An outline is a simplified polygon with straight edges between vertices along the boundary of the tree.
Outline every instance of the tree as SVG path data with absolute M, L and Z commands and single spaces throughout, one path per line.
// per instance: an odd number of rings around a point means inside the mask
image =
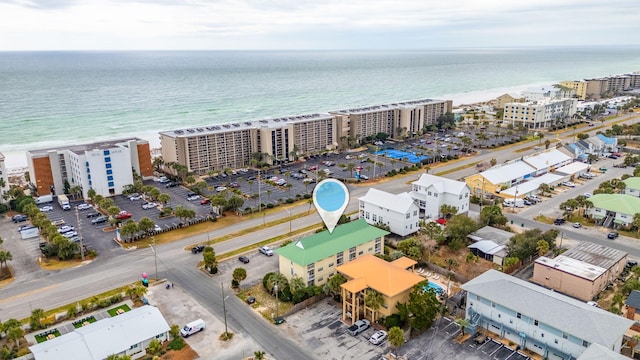
M 467 236 L 478 229 L 478 223 L 464 214 L 461 214 L 454 216 L 448 221 L 447 226 L 445 232 L 448 238 L 448 246 L 454 251 L 462 247 L 466 242 Z
M 214 249 L 210 246 L 206 246 L 203 250 L 203 259 L 205 268 L 212 274 L 218 273 L 217 272 L 217 262 L 216 255 Z
M 283 291 L 288 285 L 288 281 L 284 275 L 280 273 L 275 273 L 268 279 L 267 284 L 267 290 L 273 294 L 275 294 L 274 292 L 277 284 L 278 291 L 279 293 Z
M 292 294 L 296 294 L 296 293 L 305 289 L 306 285 L 304 281 L 301 277 L 297 276 L 294 276 L 290 281 L 289 285 L 291 290 Z
M 388 330 L 389 331 L 388 335 L 389 343 L 393 346 L 396 351 L 396 357 L 400 358 L 399 357 L 399 354 L 400 348 L 404 343 L 404 333 L 402 329 L 396 326 L 395 326 Z
M 346 278 L 341 274 L 337 273 L 335 274 L 329 278 L 323 289 L 325 293 L 335 296 L 340 294 L 340 285 L 341 285 L 346 282 Z
M 549 149 L 550 145 L 551 145 L 551 141 L 548 139 L 546 140 L 545 141 L 545 149 Z
M 446 204 L 443 204 L 440 208 L 440 212 L 444 218 L 449 219 L 450 217 L 458 212 L 458 208 L 454 206 Z
M 495 158 L 491 158 L 493 159 L 490 159 L 490 164 L 491 166 L 495 166 L 497 164 L 497 160 Z
M 106 360 L 131 360 L 131 357 L 128 355 L 121 355 L 113 354 L 108 356 L 107 356 Z
M 424 251 L 424 246 L 420 240 L 416 238 L 413 237 L 403 240 L 398 243 L 397 249 L 403 253 L 408 257 L 414 260 L 418 260 L 422 259 L 423 249 Z
M 244 268 L 240 267 L 236 268 L 235 268 L 232 275 L 233 280 L 239 285 L 241 281 L 245 280 L 247 276 L 247 272 Z
M 542 240 L 539 240 L 536 244 L 536 249 L 539 256 L 543 256 L 545 254 L 549 251 L 549 245 L 546 241 Z
M 553 230 L 549 230 L 543 233 L 540 229 L 532 229 L 513 236 L 507 246 L 508 252 L 510 257 L 515 257 L 522 261 L 526 260 L 537 253 L 538 241 L 542 240 L 548 243 L 549 250 L 555 249 L 555 240 L 558 235 L 558 231 L 554 229 Z
M 134 222 L 136 221 L 131 220 L 127 220 L 121 227 L 119 231 L 120 231 L 121 236 L 125 237 L 128 241 L 125 242 L 131 241 L 132 238 L 138 230 L 139 229 L 138 224 Z
M 165 205 L 170 201 L 170 195 L 165 193 L 161 193 L 157 196 L 157 200 Z
M 470 325 L 470 321 L 468 319 L 462 318 L 457 318 L 453 321 L 460 327 L 461 333 L 461 335 L 464 336 L 465 334 L 465 328 L 469 326 Z
M 148 353 L 151 355 L 159 355 L 162 350 L 162 345 L 157 339 L 153 339 L 149 344 L 147 349 L 147 353 Z
M 263 360 L 265 357 L 265 352 L 263 351 L 256 351 L 255 350 L 254 355 L 255 360 Z
M 481 225 L 493 226 L 494 225 L 504 225 L 507 223 L 508 219 L 503 215 L 501 206 L 496 205 L 492 205 L 488 206 L 484 206 L 481 211 L 480 216 L 480 221 Z
M 419 332 L 427 329 L 431 327 L 441 305 L 434 290 L 428 287 L 428 283 L 426 280 L 415 285 L 409 296 L 407 307 L 410 312 L 414 316 L 411 323 L 412 328 Z
M 235 211 L 240 208 L 244 205 L 244 200 L 242 197 L 233 195 L 229 200 L 228 200 L 226 205 L 229 210 Z
M 19 320 L 13 319 L 9 319 L 2 323 L 1 329 L 10 341 L 15 341 L 17 347 L 19 347 L 19 341 L 24 335 L 24 331 L 21 324 Z
M 138 230 L 146 233 L 154 229 L 155 227 L 155 222 L 148 217 L 144 217 L 139 220 L 138 225 Z
M 382 295 L 374 289 L 368 288 L 364 298 L 364 302 L 365 306 L 371 309 L 371 321 L 375 323 L 378 309 L 384 304 L 384 299 Z
M 545 183 L 541 183 L 538 188 L 538 191 L 540 191 L 540 193 L 544 195 L 545 194 L 550 193 L 550 187 L 549 185 Z
M 8 251 L 4 251 L 0 250 L 0 269 L 7 267 L 8 267 L 7 262 L 8 261 L 12 261 L 12 254 Z
M 36 308 L 31 312 L 30 323 L 30 327 L 35 330 L 42 329 L 43 327 L 41 320 L 44 316 L 44 310 L 40 308 Z

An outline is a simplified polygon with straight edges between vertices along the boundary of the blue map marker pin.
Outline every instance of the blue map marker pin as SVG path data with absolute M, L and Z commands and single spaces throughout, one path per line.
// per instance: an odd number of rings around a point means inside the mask
M 325 179 L 316 186 L 313 192 L 313 202 L 319 214 L 330 233 L 332 233 L 349 202 L 349 193 L 347 187 L 340 181 L 333 179 Z

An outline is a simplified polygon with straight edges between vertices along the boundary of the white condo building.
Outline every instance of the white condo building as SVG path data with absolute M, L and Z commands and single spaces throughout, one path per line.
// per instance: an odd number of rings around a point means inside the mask
M 364 197 L 359 198 L 359 218 L 364 220 L 371 225 L 381 224 L 389 226 L 389 230 L 394 233 L 403 237 L 414 233 L 419 230 L 419 208 L 407 192 L 398 195 L 371 188 Z
M 504 107 L 504 114 L 503 118 L 507 123 L 511 123 L 514 127 L 521 125 L 530 129 L 547 128 L 570 119 L 576 113 L 577 107 L 577 99 L 565 99 L 551 100 L 538 101 L 518 103 L 507 103 Z
M 4 199 L 2 197 L 2 196 L 9 188 L 7 171 L 5 163 L 5 159 L 4 155 L 0 152 L 0 179 L 2 179 L 2 182 L 0 182 L 0 203 L 4 203 Z
M 408 194 L 415 200 L 419 207 L 424 213 L 425 218 L 435 220 L 441 216 L 440 210 L 442 205 L 448 205 L 456 207 L 458 210 L 457 214 L 468 212 L 470 200 L 469 196 L 470 188 L 463 182 L 428 174 L 424 174 L 416 181 L 412 182 L 412 191 Z

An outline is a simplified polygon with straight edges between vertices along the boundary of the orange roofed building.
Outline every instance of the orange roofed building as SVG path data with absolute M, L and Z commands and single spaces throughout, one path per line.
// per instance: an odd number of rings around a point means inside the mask
M 341 292 L 343 313 L 342 319 L 353 323 L 361 318 L 369 318 L 373 322 L 382 316 L 386 317 L 394 313 L 397 303 L 404 303 L 408 301 L 410 292 L 415 285 L 427 279 L 410 271 L 417 262 L 404 256 L 390 263 L 371 254 L 367 254 L 336 268 L 338 272 L 345 276 L 348 281 L 341 285 Z M 377 310 L 366 306 L 364 300 L 368 292 L 374 290 L 382 295 L 383 303 Z

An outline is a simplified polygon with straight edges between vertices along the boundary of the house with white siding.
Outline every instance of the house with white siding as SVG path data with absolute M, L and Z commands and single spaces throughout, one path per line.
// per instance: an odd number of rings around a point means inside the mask
M 359 198 L 359 218 L 364 220 L 371 225 L 382 224 L 388 226 L 391 232 L 404 237 L 419 231 L 419 208 L 408 193 L 393 194 L 373 188 L 371 188 L 364 197 Z
M 423 173 L 417 181 L 412 182 L 412 189 L 409 194 L 418 205 L 418 206 L 424 213 L 424 218 L 434 220 L 442 216 L 440 210 L 442 205 L 449 205 L 458 209 L 457 214 L 468 212 L 470 200 L 470 189 L 465 182 L 458 181 L 451 179 Z

